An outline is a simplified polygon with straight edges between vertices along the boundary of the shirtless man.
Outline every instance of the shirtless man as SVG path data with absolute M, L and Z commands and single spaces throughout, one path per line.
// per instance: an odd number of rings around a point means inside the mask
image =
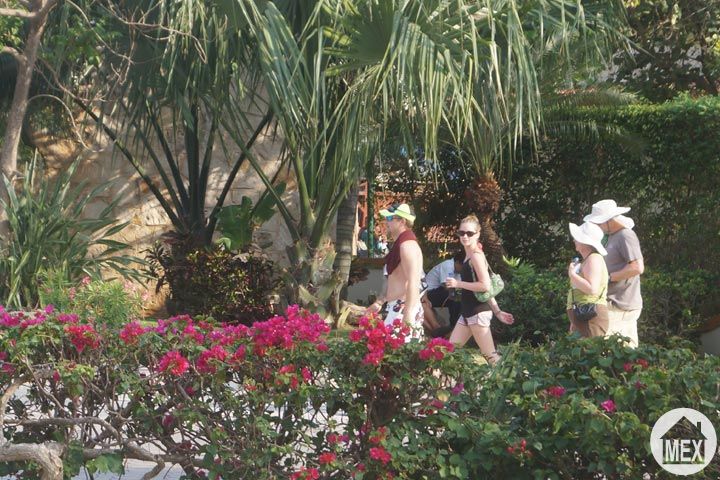
M 427 288 L 424 281 L 422 252 L 412 229 L 415 217 L 407 204 L 396 204 L 379 212 L 386 220 L 388 233 L 394 240 L 393 248 L 385 258 L 385 264 L 384 271 L 386 279 L 382 294 L 368 309 L 368 313 L 378 313 L 385 302 L 384 321 L 386 325 L 391 324 L 397 319 L 401 318 L 403 322 L 411 328 L 411 338 L 421 338 L 423 334 L 423 311 L 420 299 Z

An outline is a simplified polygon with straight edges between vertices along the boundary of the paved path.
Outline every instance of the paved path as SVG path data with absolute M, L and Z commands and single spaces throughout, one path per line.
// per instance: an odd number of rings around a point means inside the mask
M 96 480 L 141 480 L 144 474 L 150 471 L 155 464 L 134 460 L 130 460 L 126 463 L 124 475 L 108 474 L 97 474 L 92 477 Z M 176 466 L 167 468 L 154 478 L 158 480 L 178 480 L 183 472 L 179 466 Z M 89 477 L 82 471 L 81 474 L 73 478 L 73 480 L 89 480 Z M 0 480 L 5 480 L 16 477 L 6 477 L 0 476 Z
M 144 474 L 151 470 L 154 464 L 135 460 L 130 460 L 126 463 L 125 470 L 125 474 L 120 476 L 115 474 L 98 474 L 94 475 L 94 480 L 141 480 Z M 179 465 L 166 469 L 154 478 L 160 480 L 175 480 L 179 479 L 183 472 Z M 73 480 L 88 480 L 89 478 L 83 472 L 80 476 L 73 477 Z

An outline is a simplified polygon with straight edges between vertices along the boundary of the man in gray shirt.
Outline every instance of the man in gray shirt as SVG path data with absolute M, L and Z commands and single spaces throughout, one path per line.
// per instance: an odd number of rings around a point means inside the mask
M 609 324 L 607 335 L 618 333 L 630 339 L 629 346 L 638 347 L 637 322 L 641 314 L 642 304 L 640 276 L 644 271 L 644 263 L 639 241 L 637 236 L 633 230 L 634 222 L 623 214 L 629 211 L 630 207 L 618 207 L 614 200 L 603 200 L 593 205 L 591 214 L 587 215 L 584 220 L 598 225 L 608 236 L 605 260 L 609 275 L 609 282 L 607 294 L 609 318 Z

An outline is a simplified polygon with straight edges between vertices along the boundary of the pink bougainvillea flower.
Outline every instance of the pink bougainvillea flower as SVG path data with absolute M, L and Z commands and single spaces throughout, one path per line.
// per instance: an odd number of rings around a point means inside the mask
M 230 363 L 234 364 L 238 364 L 244 360 L 246 358 L 247 348 L 245 345 L 240 345 L 236 350 L 231 357 L 230 362 Z
M 301 370 L 301 374 L 305 382 L 310 382 L 312 379 L 312 374 L 309 368 L 304 366 Z
M 195 365 L 198 372 L 203 373 L 214 374 L 217 370 L 218 364 L 224 362 L 228 354 L 226 350 L 221 345 L 216 345 L 211 348 L 200 353 Z
M 185 373 L 189 369 L 190 362 L 177 351 L 168 351 L 161 359 L 158 366 L 158 370 L 165 373 L 169 373 L 176 376 L 179 376 Z
M 385 465 L 391 461 L 392 457 L 390 453 L 381 446 L 376 447 L 372 447 L 369 451 L 371 459 L 378 461 Z
M 334 433 L 330 433 L 327 437 L 327 440 L 330 445 L 334 445 L 340 443 L 340 442 L 345 443 L 349 442 L 349 436 L 346 434 L 342 434 L 342 435 Z
M 316 480 L 320 478 L 320 474 L 318 468 L 312 468 L 308 469 L 303 466 L 301 469 L 291 474 L 290 479 L 293 480 Z
M 561 397 L 565 394 L 566 390 L 564 387 L 557 385 L 556 386 L 552 386 L 547 388 L 546 391 L 549 395 L 556 398 L 560 398 Z
M 294 364 L 287 364 L 289 365 L 285 365 L 280 368 L 278 373 L 281 374 L 287 374 L 295 372 L 295 368 Z
M 99 347 L 100 343 L 100 338 L 92 325 L 83 324 L 85 325 L 65 325 L 65 332 L 70 336 L 70 340 L 79 352 L 81 353 L 88 347 L 95 349 Z
M 649 362 L 645 359 L 641 358 L 636 361 L 636 363 L 639 365 L 644 369 L 650 368 L 649 367 Z
M 454 395 L 459 395 L 464 389 L 464 383 L 462 382 L 458 382 L 451 390 L 451 394 Z
M 58 323 L 67 324 L 75 324 L 79 322 L 79 318 L 77 314 L 69 314 L 61 313 L 56 316 L 56 319 Z
M 20 315 L 15 315 L 5 312 L 3 309 L 0 313 L 0 326 L 10 328 L 14 327 L 20 324 L 22 319 Z
M 176 419 L 173 415 L 168 413 L 163 418 L 161 422 L 162 426 L 167 429 L 168 429 L 174 425 Z
M 630 372 L 633 370 L 634 364 L 629 362 L 625 362 L 623 366 L 624 371 L 629 373 Z
M 386 426 L 380 427 L 367 438 L 369 442 L 374 445 L 380 445 L 384 441 L 387 436 L 388 431 Z
M 272 347 L 277 347 L 291 350 L 296 342 L 306 342 L 314 344 L 324 342 L 323 336 L 329 332 L 330 328 L 318 314 L 312 314 L 296 305 L 290 305 L 286 311 L 286 317 L 277 315 L 266 321 L 253 323 L 251 334 L 256 346 L 261 348 Z
M 322 465 L 327 465 L 333 463 L 336 459 L 336 454 L 332 452 L 325 452 L 321 454 L 320 454 L 318 458 L 318 463 Z
M 610 413 L 614 412 L 616 410 L 616 406 L 615 402 L 611 399 L 608 399 L 600 404 L 601 408 L 606 411 L 604 412 Z
M 124 326 L 119 335 L 121 340 L 127 345 L 131 345 L 137 343 L 137 338 L 145 332 L 145 329 L 136 321 L 128 323 Z
M 35 316 L 22 320 L 20 324 L 20 329 L 23 330 L 27 328 L 32 326 L 37 325 L 44 323 L 46 319 L 45 315 L 37 313 Z
M 428 360 L 432 358 L 436 360 L 442 360 L 446 354 L 446 353 L 453 352 L 455 347 L 454 344 L 443 338 L 434 338 L 428 342 L 425 348 L 419 352 L 419 357 L 423 360 Z
M 434 399 L 431 403 L 431 406 L 439 410 L 444 408 L 445 407 L 445 403 L 442 401 L 438 399 Z
M 349 340 L 352 342 L 358 342 L 364 339 L 365 337 L 365 331 L 357 329 L 356 330 L 352 330 L 349 334 Z

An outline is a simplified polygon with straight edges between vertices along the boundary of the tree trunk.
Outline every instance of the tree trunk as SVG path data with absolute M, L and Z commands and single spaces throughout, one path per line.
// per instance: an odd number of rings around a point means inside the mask
M 494 229 L 494 217 L 498 212 L 502 195 L 502 191 L 493 173 L 488 172 L 477 180 L 465 193 L 465 200 L 468 212 L 473 212 L 478 216 L 481 226 L 480 240 L 491 268 L 498 273 L 502 273 L 506 270 L 503 258 L 505 252 L 500 239 Z
M 375 213 L 374 209 L 375 193 L 375 172 L 374 159 L 368 162 L 366 171 L 367 185 L 367 195 L 366 199 L 367 207 L 367 222 L 366 226 L 367 230 L 367 242 L 368 256 L 373 257 L 377 253 L 375 235 L 375 221 L 374 217 Z
M 0 446 L 0 463 L 11 462 L 33 462 L 39 465 L 42 470 L 41 480 L 62 480 L 63 476 L 62 446 L 53 442 L 43 444 L 15 444 L 7 443 Z
M 44 0 L 33 4 L 38 6 L 37 10 L 32 13 L 28 20 L 28 32 L 23 53 L 17 51 L 13 53 L 18 63 L 17 77 L 12 102 L 4 135 L 2 150 L 0 154 L 0 170 L 12 183 L 16 176 L 18 151 L 24 119 L 27 107 L 30 88 L 34 69 L 41 41 L 46 25 L 49 12 L 55 5 L 57 0 Z M 7 223 L 7 213 L 0 205 L 0 236 L 5 237 L 10 229 Z M 0 197 L 4 202 L 8 202 L 8 193 L 3 182 L 0 182 Z M 17 11 L 19 17 L 23 11 Z
M 346 198 L 339 206 L 337 215 L 336 236 L 335 248 L 336 252 L 333 269 L 338 275 L 342 282 L 338 289 L 334 293 L 334 302 L 335 306 L 340 306 L 340 300 L 346 300 L 347 296 L 347 284 L 349 277 L 352 259 L 352 248 L 357 212 L 358 193 L 359 188 L 356 182 L 349 190 Z M 336 314 L 340 312 L 332 312 Z

